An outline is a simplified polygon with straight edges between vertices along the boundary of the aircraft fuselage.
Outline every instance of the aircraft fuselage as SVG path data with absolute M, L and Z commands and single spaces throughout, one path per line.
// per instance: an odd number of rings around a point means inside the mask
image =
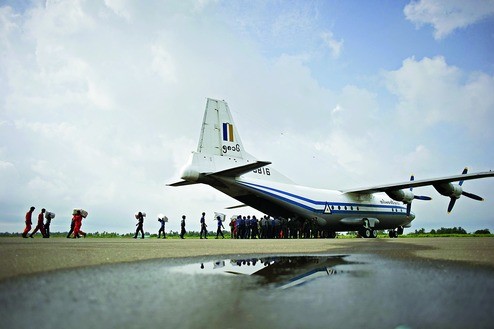
M 318 224 L 334 231 L 343 231 L 352 230 L 364 226 L 379 230 L 390 229 L 409 226 L 415 216 L 412 212 L 407 218 L 406 211 L 406 206 L 399 202 L 393 200 L 384 193 L 378 193 L 365 195 L 351 194 L 346 194 L 336 190 L 319 189 L 296 185 L 270 182 L 268 186 L 265 181 L 240 177 L 238 178 L 220 179 L 218 183 L 206 182 L 211 186 L 243 203 L 272 216 L 294 219 L 316 219 Z

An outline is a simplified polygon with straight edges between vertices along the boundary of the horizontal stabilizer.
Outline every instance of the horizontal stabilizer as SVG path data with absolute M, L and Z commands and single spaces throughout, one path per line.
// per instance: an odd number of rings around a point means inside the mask
M 211 176 L 232 177 L 236 177 L 246 173 L 265 166 L 271 164 L 271 162 L 263 161 L 256 161 L 256 162 L 243 165 L 237 167 L 231 168 L 225 170 L 207 174 L 207 176 Z
M 177 183 L 167 184 L 167 186 L 177 187 L 180 186 L 184 186 L 188 185 L 197 184 L 196 182 L 191 182 L 183 180 L 184 181 L 175 182 Z
M 235 209 L 245 207 L 247 207 L 247 205 L 243 204 L 239 204 L 241 205 L 231 206 L 224 209 L 230 209 L 228 210 Z

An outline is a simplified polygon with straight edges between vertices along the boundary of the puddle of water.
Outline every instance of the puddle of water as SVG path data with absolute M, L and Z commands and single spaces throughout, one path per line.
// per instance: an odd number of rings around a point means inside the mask
M 73 328 L 140 328 L 163 327 L 194 328 L 290 328 L 364 327 L 395 328 L 402 326 L 414 328 L 463 328 L 467 327 L 490 328 L 494 320 L 491 309 L 494 304 L 494 277 L 492 272 L 471 268 L 450 267 L 440 263 L 399 262 L 371 255 L 348 255 L 264 256 L 217 259 L 190 259 L 158 260 L 76 269 L 21 278 L 0 284 L 0 328 L 64 328 L 69 325 Z

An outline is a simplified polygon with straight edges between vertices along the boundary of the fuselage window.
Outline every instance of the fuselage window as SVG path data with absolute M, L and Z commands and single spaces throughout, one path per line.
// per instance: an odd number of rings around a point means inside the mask
M 344 210 L 347 210 L 347 206 L 344 206 Z
M 338 210 L 342 209 L 340 208 L 342 207 L 338 206 Z

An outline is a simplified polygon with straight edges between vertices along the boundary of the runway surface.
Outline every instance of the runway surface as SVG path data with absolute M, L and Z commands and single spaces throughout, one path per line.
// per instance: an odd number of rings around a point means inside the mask
M 1 238 L 0 246 L 0 328 L 58 328 L 70 326 L 74 328 L 147 328 L 152 326 L 194 328 L 321 328 L 334 327 L 409 328 L 491 328 L 494 320 L 494 238 L 283 240 L 166 240 L 88 239 L 82 240 Z

